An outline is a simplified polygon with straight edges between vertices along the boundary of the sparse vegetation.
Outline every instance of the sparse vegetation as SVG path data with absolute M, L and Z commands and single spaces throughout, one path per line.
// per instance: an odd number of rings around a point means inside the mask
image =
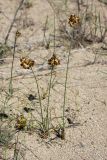
M 0 60 L 0 134 L 0 159 L 3 160 L 30 160 L 30 159 L 34 160 L 38 159 L 42 160 L 59 159 L 58 155 L 61 150 L 60 159 L 71 160 L 69 159 L 79 160 L 86 159 L 105 160 L 106 156 L 105 132 L 106 130 L 105 124 L 106 102 L 107 91 L 106 90 L 106 68 L 107 62 L 105 57 L 107 56 L 107 30 L 106 1 L 97 0 L 93 1 L 77 0 L 60 0 L 56 1 L 52 0 L 35 1 L 31 0 L 23 0 L 17 1 L 7 0 L 7 5 L 4 1 L 0 4 L 3 9 L 9 5 L 11 8 L 11 13 L 9 8 L 6 10 L 0 12 L 1 19 Z M 49 146 L 54 144 L 61 148 L 58 148 L 58 152 L 55 158 L 51 150 L 48 152 L 44 146 L 51 147 Z M 98 142 L 96 136 L 102 136 Z M 86 146 L 87 144 L 89 148 L 87 153 Z M 67 149 L 67 154 L 66 156 L 65 149 Z M 95 155 L 91 156 L 93 152 Z M 44 149 L 46 153 L 44 155 Z

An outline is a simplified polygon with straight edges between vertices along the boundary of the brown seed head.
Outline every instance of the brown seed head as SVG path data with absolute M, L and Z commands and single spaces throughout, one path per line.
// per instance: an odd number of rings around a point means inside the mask
M 20 58 L 21 65 L 20 63 L 20 65 L 25 69 L 29 69 L 34 66 L 34 62 L 35 64 L 34 60 L 31 59 L 26 57 L 24 57 Z
M 53 56 L 48 60 L 48 64 L 53 67 L 60 64 L 60 60 L 57 58 L 55 54 L 53 54 Z
M 74 27 L 80 24 L 80 18 L 77 16 L 73 14 L 72 14 L 69 19 L 69 22 L 68 22 L 71 27 Z
M 20 37 L 21 35 L 21 34 L 17 29 L 16 34 L 16 38 Z

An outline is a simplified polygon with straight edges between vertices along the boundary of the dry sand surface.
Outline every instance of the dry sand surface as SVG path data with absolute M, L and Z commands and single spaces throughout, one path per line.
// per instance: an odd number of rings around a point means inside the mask
M 45 160 L 107 160 L 107 50 L 103 48 L 104 44 L 102 43 L 94 43 L 91 45 L 84 46 L 82 45 L 78 48 L 71 49 L 69 63 L 66 100 L 65 111 L 66 133 L 65 140 L 61 140 L 60 138 L 54 138 L 54 134 L 51 138 L 44 139 L 40 138 L 36 131 L 21 131 L 15 134 L 10 142 L 9 147 L 0 146 L 0 160 L 16 160 L 20 159 L 27 160 L 38 160 L 36 159 Z M 50 75 L 51 71 L 47 65 L 47 61 L 52 55 L 54 47 L 53 46 L 53 28 L 54 16 L 52 8 L 54 8 L 57 15 L 56 20 L 56 53 L 61 62 L 55 69 L 55 74 L 53 75 L 54 85 L 51 91 L 50 101 L 51 115 L 54 121 L 54 117 L 60 117 L 62 114 L 62 109 L 64 98 L 64 88 L 66 73 L 68 53 L 68 41 L 59 40 L 60 35 L 58 30 L 59 24 L 59 16 L 61 20 L 72 14 L 77 12 L 76 0 L 68 0 L 68 9 L 67 16 L 64 17 L 64 0 L 50 0 L 49 2 L 53 2 L 51 7 L 47 0 L 31 0 L 32 5 L 29 9 L 24 6 L 19 11 L 8 40 L 8 45 L 12 47 L 14 43 L 14 36 L 16 29 L 20 30 L 21 34 L 17 41 L 17 42 L 13 73 L 13 81 L 14 95 L 6 102 L 6 98 L 8 90 L 11 70 L 12 58 L 12 54 L 8 54 L 3 57 L 3 63 L 0 64 L 0 106 L 1 112 L 4 111 L 10 117 L 11 121 L 7 119 L 0 121 L 1 130 L 3 126 L 6 130 L 6 132 L 9 130 L 14 130 L 15 118 L 17 115 L 22 114 L 29 120 L 33 117 L 39 118 L 38 115 L 39 107 L 38 98 L 32 101 L 27 100 L 30 93 L 37 97 L 37 89 L 33 75 L 31 70 L 24 70 L 20 65 L 20 57 L 27 56 L 35 60 L 35 64 L 33 68 L 34 71 L 37 76 L 41 94 L 46 92 L 49 85 Z M 3 43 L 7 32 L 20 1 L 18 0 L 0 0 L 0 42 Z M 50 48 L 46 49 L 42 44 L 43 38 L 43 31 L 47 15 L 48 17 L 48 24 L 46 34 L 47 40 L 50 34 Z M 104 13 L 107 17 L 107 5 L 97 0 L 92 2 L 95 7 L 96 5 L 96 10 L 102 14 Z M 18 137 L 17 151 L 19 151 L 18 159 L 13 158 L 15 153 L 14 151 L 16 138 Z M 30 113 L 26 113 L 23 109 L 25 107 L 30 107 L 33 109 Z M 47 97 L 41 101 L 45 109 L 47 103 Z M 67 119 L 69 116 L 72 122 L 69 126 Z M 54 123 L 55 124 L 60 123 L 61 120 L 57 118 Z M 67 28 L 69 31 L 69 27 L 67 23 Z M 90 6 L 91 1 L 89 1 Z

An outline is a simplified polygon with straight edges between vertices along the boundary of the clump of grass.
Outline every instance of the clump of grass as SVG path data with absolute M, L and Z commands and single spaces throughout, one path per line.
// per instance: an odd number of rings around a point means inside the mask
M 55 53 L 55 15 L 54 18 L 54 52 L 51 58 L 49 60 L 48 58 L 48 63 L 50 70 L 51 68 L 51 73 L 49 82 L 49 86 L 48 89 L 44 95 L 42 95 L 40 94 L 40 90 L 38 82 L 37 77 L 34 72 L 33 68 L 34 64 L 34 61 L 28 58 L 24 57 L 20 59 L 21 63 L 21 66 L 25 69 L 31 69 L 32 73 L 36 83 L 37 89 L 39 100 L 40 110 L 41 122 L 39 122 L 39 128 L 40 126 L 39 130 L 38 128 L 40 137 L 45 138 L 47 138 L 49 136 L 50 124 L 51 123 L 50 120 L 51 122 L 50 115 L 50 100 L 52 80 L 52 75 L 54 71 L 54 68 L 58 65 L 60 64 L 60 60 L 57 57 Z M 44 111 L 42 104 L 42 100 L 45 98 L 47 97 L 47 102 L 48 100 L 46 110 Z
M 31 70 L 36 83 L 39 100 L 40 110 L 41 123 L 40 121 L 37 121 L 37 122 L 39 126 L 39 130 L 38 128 L 39 132 L 38 132 L 40 136 L 40 137 L 45 138 L 49 136 L 50 122 L 49 112 L 50 98 L 50 93 L 52 81 L 52 74 L 54 70 L 55 66 L 59 65 L 60 63 L 60 61 L 54 53 L 53 56 L 48 60 L 48 64 L 51 70 L 51 74 L 50 78 L 49 85 L 48 89 L 41 95 L 40 92 L 40 90 L 37 78 L 33 69 L 34 63 L 35 65 L 34 60 L 31 59 L 27 57 L 22 57 L 20 60 L 21 64 L 20 62 L 21 67 L 23 67 L 23 69 L 29 69 Z M 42 100 L 46 98 L 47 96 L 48 98 L 47 108 L 44 112 L 42 104 Z M 45 112 L 47 113 L 44 113 Z

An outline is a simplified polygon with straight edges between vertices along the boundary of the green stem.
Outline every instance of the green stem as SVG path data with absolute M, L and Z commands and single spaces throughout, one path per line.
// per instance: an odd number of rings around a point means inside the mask
M 37 78 L 32 68 L 31 69 L 33 74 L 36 82 L 38 95 L 39 97 L 39 101 L 41 113 L 42 123 L 43 130 L 44 128 L 44 121 L 43 112 L 41 98 L 39 88 L 39 87 L 38 83 Z
M 62 116 L 63 124 L 63 129 L 65 129 L 65 118 L 64 120 L 65 115 L 65 111 L 66 97 L 67 86 L 68 72 L 69 67 L 70 53 L 70 49 L 69 51 L 67 63 L 66 76 L 65 81 L 65 85 L 64 94 L 64 98 L 63 111 L 63 118 Z
M 56 36 L 55 38 L 56 32 L 55 24 L 56 26 L 55 21 L 55 11 L 54 14 L 54 53 L 55 55 L 55 50 L 56 42 L 55 44 L 56 40 Z
M 13 73 L 14 61 L 15 57 L 16 45 L 17 38 L 15 34 L 15 38 L 13 52 L 12 63 L 11 70 L 11 74 L 9 86 L 9 92 L 11 96 L 13 93 L 13 88 L 12 83 Z
M 52 82 L 51 84 L 52 80 L 53 67 L 51 70 L 51 75 L 50 79 L 49 86 L 48 98 L 47 111 L 46 121 L 47 131 L 49 131 L 49 110 L 50 100 L 51 86 Z

